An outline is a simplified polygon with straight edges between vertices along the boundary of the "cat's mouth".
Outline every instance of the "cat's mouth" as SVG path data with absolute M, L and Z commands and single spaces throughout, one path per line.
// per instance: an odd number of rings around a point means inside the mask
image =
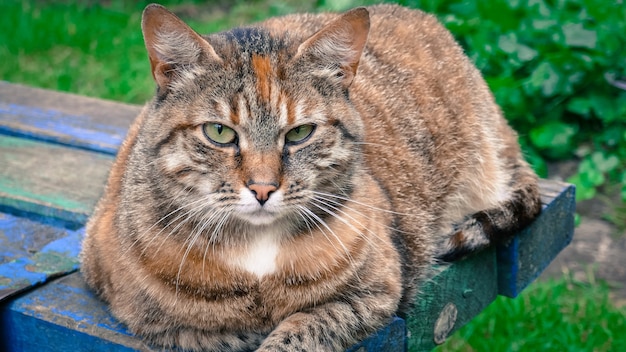
M 249 209 L 240 211 L 237 213 L 238 217 L 248 222 L 253 225 L 268 225 L 272 223 L 279 218 L 279 214 L 264 207 L 259 207 L 250 211 Z

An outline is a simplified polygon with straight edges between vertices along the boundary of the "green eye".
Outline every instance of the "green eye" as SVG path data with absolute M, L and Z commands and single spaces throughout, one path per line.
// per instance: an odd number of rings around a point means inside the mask
M 236 132 L 231 128 L 221 124 L 215 123 L 207 123 L 203 125 L 203 129 L 204 133 L 209 140 L 218 144 L 227 144 L 234 143 L 237 138 Z
M 307 125 L 302 125 L 294 128 L 289 131 L 285 136 L 286 142 L 291 143 L 297 143 L 305 141 L 309 136 L 311 136 L 316 126 L 309 124 L 305 124 Z

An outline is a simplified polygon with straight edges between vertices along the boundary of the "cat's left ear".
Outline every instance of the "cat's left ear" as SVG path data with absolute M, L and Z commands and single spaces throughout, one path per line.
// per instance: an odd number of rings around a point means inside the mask
M 349 11 L 343 14 L 317 32 L 298 47 L 296 58 L 305 57 L 319 64 L 319 69 L 316 74 L 327 76 L 332 79 L 338 79 L 346 88 L 351 84 L 356 74 L 360 58 L 367 41 L 370 25 L 369 13 L 367 9 L 361 7 Z
M 222 61 L 213 48 L 208 42 L 175 15 L 159 4 L 150 4 L 145 8 L 142 18 L 142 30 L 146 47 L 149 57 L 153 76 L 160 89 L 166 90 L 172 82 L 178 78 L 187 76 L 198 65 L 205 61 Z

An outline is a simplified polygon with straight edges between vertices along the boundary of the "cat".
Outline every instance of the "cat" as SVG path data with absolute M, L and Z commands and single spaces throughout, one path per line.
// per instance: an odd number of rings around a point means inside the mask
M 203 37 L 162 6 L 152 3 L 143 12 L 142 29 L 157 91 L 130 128 L 110 173 L 105 192 L 88 223 L 81 256 L 82 274 L 91 288 L 109 305 L 113 314 L 152 348 L 213 351 L 341 351 L 368 336 L 398 315 L 406 315 L 434 264 L 454 260 L 497 242 L 504 242 L 532 221 L 541 209 L 536 175 L 524 160 L 514 131 L 509 127 L 483 79 L 448 31 L 432 15 L 394 5 L 363 6 L 343 13 L 290 15 Z

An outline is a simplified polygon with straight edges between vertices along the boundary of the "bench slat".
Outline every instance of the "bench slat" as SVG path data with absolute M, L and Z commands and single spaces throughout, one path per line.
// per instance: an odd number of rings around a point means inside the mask
M 0 351 L 33 351 L 128 351 L 145 350 L 141 341 L 129 335 L 125 328 L 109 314 L 104 303 L 93 296 L 78 273 L 74 273 L 49 283 L 14 300 L 0 307 L 3 328 L 0 332 Z
M 540 180 L 543 207 L 541 216 L 525 229 L 515 236 L 507 246 L 498 246 L 497 251 L 498 278 L 499 294 L 509 297 L 515 297 L 533 281 L 537 278 L 563 248 L 571 242 L 574 233 L 575 189 L 572 185 L 554 181 Z
M 64 93 L 55 92 L 12 84 L 0 81 L 0 132 L 68 145 L 114 155 L 125 136 L 129 125 L 142 108 L 137 106 L 107 101 Z
M 413 352 L 424 351 L 429 351 L 439 344 L 443 343 L 448 336 L 470 321 L 492 302 L 497 296 L 497 271 L 494 248 L 490 248 L 444 268 L 437 276 L 423 286 L 422 291 L 416 302 L 416 306 L 407 318 L 407 329 L 412 333 L 408 338 L 408 349 Z
M 112 156 L 16 137 L 0 135 L 0 206 L 6 207 L 80 224 L 85 222 L 102 192 L 108 172 L 113 160 Z
M 0 332 L 0 351 L 37 352 L 46 351 L 51 352 L 80 351 L 87 350 L 96 352 L 103 351 L 131 351 L 146 350 L 146 347 L 141 340 L 131 335 L 108 311 L 106 305 L 95 297 L 85 284 L 80 273 L 74 273 L 54 281 L 11 302 L 5 306 L 0 306 L 0 312 L 3 322 L 3 328 Z M 369 338 L 348 350 L 350 352 L 405 352 L 406 333 L 404 320 L 395 317 L 391 323 Z
M 499 295 L 515 297 L 537 277 L 566 245 L 571 241 L 574 231 L 574 219 L 575 203 L 574 186 L 554 181 L 541 180 L 540 184 L 543 203 L 543 211 L 535 222 L 515 236 L 511 243 L 483 251 L 454 264 L 436 276 L 423 287 L 424 294 L 419 298 L 415 309 L 407 319 L 407 327 L 412 333 L 408 340 L 409 348 L 412 352 L 430 350 L 468 322 L 485 308 Z M 449 313 L 452 309 L 458 311 L 453 320 Z M 441 324 L 436 324 L 439 319 Z
M 33 286 L 44 283 L 50 278 L 69 273 L 78 269 L 79 263 L 78 256 L 84 230 L 73 231 L 40 223 L 12 215 L 0 213 L 0 301 L 5 299 Z

